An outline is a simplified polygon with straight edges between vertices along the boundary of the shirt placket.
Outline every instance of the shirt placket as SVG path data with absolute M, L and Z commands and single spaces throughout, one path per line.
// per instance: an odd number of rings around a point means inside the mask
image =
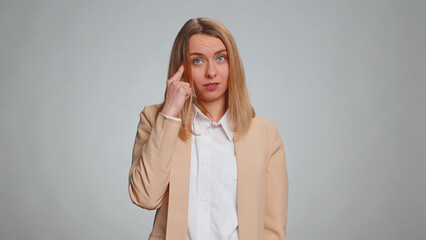
M 198 143 L 199 144 L 198 149 L 203 149 L 203 151 L 199 151 L 198 154 L 199 178 L 198 179 L 198 217 L 199 221 L 197 234 L 199 239 L 209 239 L 211 222 L 210 221 L 210 210 L 211 176 L 211 163 L 210 158 L 211 154 L 212 130 L 209 126 L 209 122 L 204 119 L 200 121 L 199 130 L 200 136 L 197 137 Z

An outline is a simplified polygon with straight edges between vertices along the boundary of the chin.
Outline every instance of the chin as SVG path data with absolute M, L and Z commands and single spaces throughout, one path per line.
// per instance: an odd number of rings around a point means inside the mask
M 203 102 L 214 102 L 221 99 L 221 98 L 226 96 L 226 90 L 221 89 L 217 89 L 214 91 L 204 91 L 204 89 L 201 91 L 196 91 L 197 95 L 199 100 Z
M 209 95 L 211 96 L 199 96 L 198 98 L 203 102 L 214 102 L 218 100 L 220 100 L 223 95 L 219 96 L 213 96 Z

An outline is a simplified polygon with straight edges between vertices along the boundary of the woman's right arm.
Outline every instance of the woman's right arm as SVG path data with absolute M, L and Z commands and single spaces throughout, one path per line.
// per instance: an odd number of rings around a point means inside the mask
M 180 80 L 184 71 L 183 64 L 174 75 L 167 81 L 167 85 L 165 101 L 161 113 L 157 114 L 158 110 L 155 106 L 147 107 L 140 113 L 140 120 L 133 150 L 132 163 L 129 175 L 129 194 L 132 201 L 137 205 L 143 208 L 152 210 L 160 207 L 169 184 L 172 158 L 181 124 L 180 120 L 172 119 L 177 117 L 181 111 L 185 102 L 191 94 L 192 90 L 189 83 Z
M 181 122 L 173 119 L 167 118 L 161 113 L 154 119 L 156 115 L 154 107 L 146 107 L 140 114 L 140 118 L 133 150 L 132 160 L 132 164 L 129 175 L 129 193 L 131 200 L 137 205 L 148 210 L 158 209 L 161 205 L 169 183 L 171 166 L 171 160 L 177 140 Z

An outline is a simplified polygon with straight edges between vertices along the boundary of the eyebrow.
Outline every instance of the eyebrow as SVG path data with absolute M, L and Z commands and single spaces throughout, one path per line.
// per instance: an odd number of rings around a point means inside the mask
M 221 52 L 226 52 L 226 49 L 220 49 L 222 50 L 218 50 L 218 51 L 214 53 L 216 54 L 223 53 Z M 192 52 L 194 53 L 190 53 L 190 55 L 204 55 L 204 54 L 196 52 Z

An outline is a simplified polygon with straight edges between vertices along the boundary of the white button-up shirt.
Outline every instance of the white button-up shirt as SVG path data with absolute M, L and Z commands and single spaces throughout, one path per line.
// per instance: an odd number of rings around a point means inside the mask
M 221 118 L 218 123 L 211 122 L 199 109 L 195 107 L 196 111 L 193 121 L 193 130 L 198 136 L 192 135 L 190 180 L 188 215 L 188 240 L 238 240 L 237 194 L 237 168 L 233 137 L 228 111 Z
M 217 123 L 211 121 L 195 106 L 195 114 L 193 120 L 193 130 L 198 136 L 192 136 L 191 145 L 190 181 L 189 194 L 188 217 L 188 229 L 187 240 L 238 240 L 237 192 L 237 167 L 233 136 L 230 119 L 227 111 Z

